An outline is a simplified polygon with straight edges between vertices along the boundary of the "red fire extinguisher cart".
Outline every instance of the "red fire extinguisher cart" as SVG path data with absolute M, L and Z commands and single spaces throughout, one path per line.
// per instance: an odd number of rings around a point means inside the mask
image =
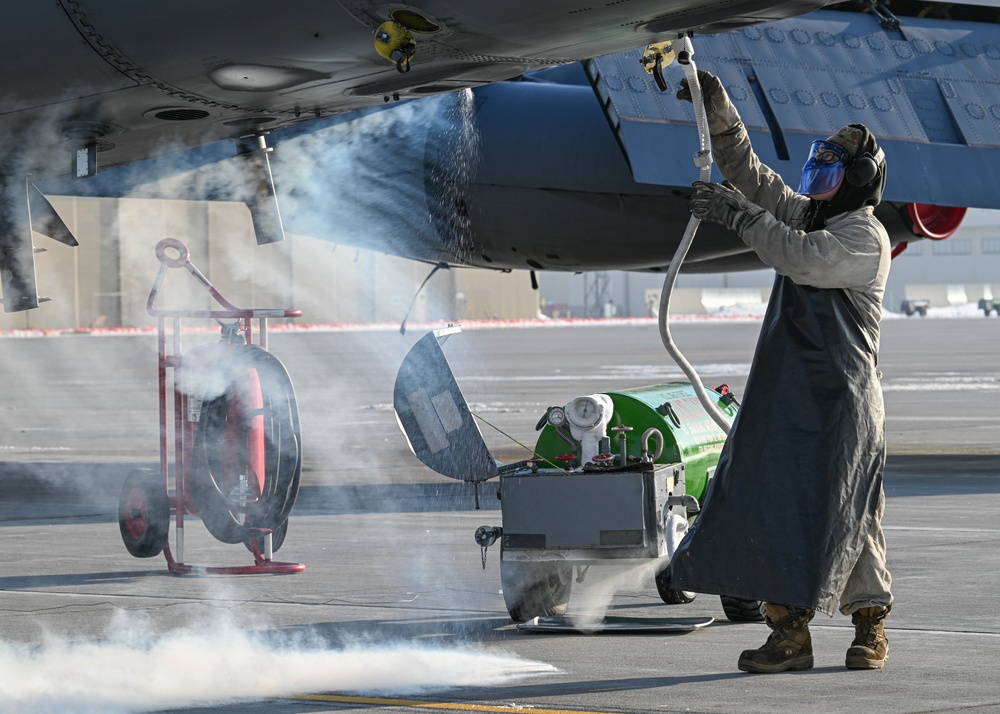
M 267 349 L 267 319 L 301 317 L 301 310 L 275 309 L 240 309 L 231 304 L 191 262 L 187 247 L 177 239 L 164 239 L 155 248 L 160 267 L 147 301 L 148 313 L 157 318 L 160 449 L 160 473 L 145 468 L 131 472 L 123 484 L 119 504 L 119 524 L 124 545 L 134 557 L 152 557 L 164 552 L 169 572 L 188 574 L 274 574 L 303 572 L 304 564 L 273 561 L 272 556 L 284 541 L 290 512 L 298 491 L 301 468 L 301 438 L 293 387 L 284 366 Z M 197 515 L 215 539 L 228 543 L 243 543 L 253 556 L 253 565 L 233 566 L 193 565 L 185 561 L 184 543 L 185 517 L 189 515 Z M 155 307 L 164 276 L 172 268 L 185 268 L 223 309 L 209 310 L 168 310 Z M 182 354 L 182 318 L 214 318 L 221 326 L 221 338 L 217 343 L 200 345 Z M 175 521 L 176 554 L 168 540 L 171 515 Z M 173 440 L 173 463 L 169 460 L 171 435 Z M 254 319 L 258 324 L 255 344 Z

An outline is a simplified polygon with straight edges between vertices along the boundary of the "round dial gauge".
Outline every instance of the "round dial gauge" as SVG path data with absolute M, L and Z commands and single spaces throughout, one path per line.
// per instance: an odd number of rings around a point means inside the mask
M 565 424 L 567 418 L 565 410 L 560 407 L 552 407 L 547 414 L 547 420 L 549 424 L 555 427 L 559 427 Z
M 591 397 L 584 396 L 575 398 L 567 406 L 567 417 L 571 423 L 580 428 L 590 428 L 596 425 L 601 419 L 603 415 L 603 406 Z

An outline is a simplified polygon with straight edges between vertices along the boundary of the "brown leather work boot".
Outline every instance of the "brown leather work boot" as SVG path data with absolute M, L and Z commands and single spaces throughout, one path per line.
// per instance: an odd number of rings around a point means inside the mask
M 765 644 L 756 650 L 746 650 L 739 656 L 738 667 L 741 671 L 759 673 L 774 673 L 789 670 L 801 670 L 813 668 L 814 661 L 808 623 L 814 617 L 814 609 L 792 608 L 776 604 L 764 603 L 765 622 L 773 630 Z
M 846 667 L 852 669 L 877 669 L 883 667 L 887 658 L 888 650 L 888 640 L 884 632 L 883 621 L 891 610 L 891 604 L 888 608 L 870 607 L 862 608 L 851 615 L 856 631 L 856 635 L 851 647 L 847 650 L 846 659 Z

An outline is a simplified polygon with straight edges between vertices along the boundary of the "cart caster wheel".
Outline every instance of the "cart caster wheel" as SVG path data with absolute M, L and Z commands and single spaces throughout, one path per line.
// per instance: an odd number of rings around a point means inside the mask
M 135 557 L 142 558 L 154 557 L 162 552 L 167 543 L 169 530 L 170 515 L 168 498 L 163 478 L 154 471 L 144 469 L 130 472 L 121 489 L 118 512 L 120 529 L 123 542 L 129 553 Z
M 692 602 L 696 597 L 696 592 L 682 590 L 672 587 L 671 573 L 669 565 L 655 575 L 655 583 L 659 594 L 664 603 L 669 604 L 686 604 Z
M 288 526 L 287 518 L 282 524 L 277 527 L 272 529 L 272 553 L 276 553 L 282 545 L 286 537 Z M 265 536 L 251 537 L 248 536 L 243 542 L 248 551 L 253 552 L 251 546 L 251 539 L 256 540 L 259 552 L 263 555 L 265 548 Z
M 764 616 L 761 611 L 761 602 L 754 600 L 748 600 L 722 595 L 720 598 L 727 619 L 733 622 L 760 622 L 764 620 Z
M 563 616 L 567 611 L 572 585 L 572 566 L 562 566 L 545 563 L 518 563 L 501 561 L 500 567 L 504 601 L 511 618 L 516 622 L 524 622 L 538 616 Z

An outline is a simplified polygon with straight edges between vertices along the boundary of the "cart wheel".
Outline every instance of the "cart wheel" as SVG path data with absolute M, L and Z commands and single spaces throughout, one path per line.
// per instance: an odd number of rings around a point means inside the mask
M 664 603 L 669 604 L 686 604 L 692 602 L 696 597 L 696 592 L 682 590 L 672 587 L 672 579 L 669 565 L 655 574 L 655 583 L 659 594 Z
M 130 472 L 121 489 L 118 512 L 121 535 L 126 548 L 133 557 L 144 558 L 156 556 L 162 552 L 168 540 L 170 516 L 168 496 L 163 478 L 157 473 L 151 470 L 144 469 Z
M 722 595 L 720 598 L 727 619 L 733 622 L 759 622 L 765 620 L 761 610 L 761 602 L 754 600 L 748 600 Z
M 518 563 L 501 561 L 500 570 L 504 601 L 511 618 L 516 622 L 523 622 L 537 616 L 560 616 L 566 613 L 570 596 L 572 583 L 572 567 L 541 563 Z
M 286 519 L 282 524 L 277 527 L 272 529 L 272 552 L 276 553 L 284 542 L 288 527 L 288 520 Z M 257 542 L 258 550 L 263 554 L 265 548 L 264 537 L 261 536 L 254 538 Z M 252 552 L 250 541 L 252 537 L 248 537 L 243 540 L 246 549 Z

